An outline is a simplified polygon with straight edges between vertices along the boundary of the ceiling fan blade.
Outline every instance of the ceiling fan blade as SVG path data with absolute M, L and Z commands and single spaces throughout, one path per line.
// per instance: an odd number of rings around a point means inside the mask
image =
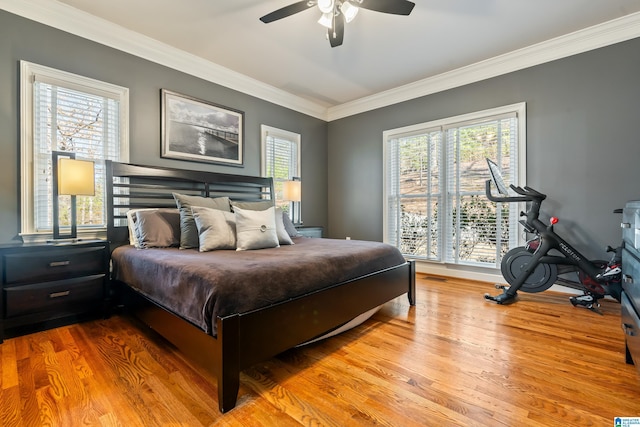
M 409 15 L 412 11 L 415 5 L 413 2 L 405 0 L 362 0 L 351 2 L 356 6 L 361 8 L 375 11 L 385 13 L 401 15 Z
M 307 0 L 302 0 L 279 9 L 272 12 L 259 18 L 263 23 L 269 23 L 292 15 L 303 11 L 311 7 L 315 4 Z
M 328 29 L 328 33 L 330 44 L 332 48 L 342 45 L 344 37 L 344 17 L 342 14 L 338 14 L 338 15 L 334 17 L 333 29 Z

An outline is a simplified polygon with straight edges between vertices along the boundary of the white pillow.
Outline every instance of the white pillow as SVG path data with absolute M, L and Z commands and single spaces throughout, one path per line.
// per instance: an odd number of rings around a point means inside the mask
M 204 252 L 219 249 L 236 249 L 236 229 L 235 214 L 233 213 L 211 208 L 201 207 L 193 207 L 191 208 L 198 232 L 199 238 L 199 251 Z
M 271 200 L 247 201 L 240 201 L 230 200 L 230 203 L 232 211 L 235 210 L 236 207 L 247 210 L 265 210 L 269 208 L 274 206 L 274 202 Z
M 276 229 L 276 219 L 275 208 L 271 207 L 262 211 L 247 210 L 236 207 L 234 207 L 236 219 L 236 224 L 237 250 L 246 250 L 279 247 L 278 235 Z

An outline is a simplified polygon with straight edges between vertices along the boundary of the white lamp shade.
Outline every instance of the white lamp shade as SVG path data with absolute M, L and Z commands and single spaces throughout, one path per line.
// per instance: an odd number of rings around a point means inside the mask
M 323 13 L 317 22 L 321 25 L 329 29 L 331 29 L 333 25 L 333 14 L 331 13 Z
M 301 200 L 301 181 L 285 181 L 283 187 L 283 200 L 289 201 L 300 202 Z
M 79 160 L 68 158 L 60 158 L 58 165 L 58 194 L 63 195 L 76 195 L 93 196 L 95 193 L 95 181 L 94 162 L 85 160 Z
M 351 22 L 354 19 L 357 14 L 359 10 L 359 8 L 346 1 L 341 4 L 340 9 L 344 16 L 347 23 Z
M 329 13 L 333 12 L 335 1 L 333 0 L 318 0 L 317 5 L 321 12 L 325 13 Z

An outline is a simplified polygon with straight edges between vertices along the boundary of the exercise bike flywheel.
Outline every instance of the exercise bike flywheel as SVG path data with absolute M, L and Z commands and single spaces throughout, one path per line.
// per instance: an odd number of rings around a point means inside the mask
M 505 279 L 510 285 L 514 284 L 519 276 L 523 272 L 533 256 L 525 247 L 517 247 L 506 253 L 502 260 L 501 267 L 501 271 Z M 535 293 L 542 292 L 550 288 L 556 281 L 558 272 L 555 264 L 540 263 L 529 276 L 519 290 L 529 293 Z

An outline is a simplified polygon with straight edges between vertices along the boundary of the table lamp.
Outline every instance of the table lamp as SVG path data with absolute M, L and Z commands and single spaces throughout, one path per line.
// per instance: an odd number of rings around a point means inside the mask
M 87 196 L 93 196 L 95 193 L 95 179 L 94 162 L 87 160 L 75 160 L 75 153 L 60 151 L 52 151 L 52 170 L 53 210 L 53 237 L 54 241 L 68 240 L 76 240 L 77 234 L 76 196 L 80 195 Z M 59 216 L 59 195 L 67 195 L 71 196 L 70 210 L 71 210 L 71 225 L 70 234 L 66 235 L 61 235 L 60 231 Z
M 293 202 L 292 215 L 292 221 L 295 226 L 300 225 L 300 216 L 299 213 L 296 219 L 296 210 L 300 210 L 299 205 L 301 202 L 301 182 L 299 177 L 294 177 L 289 181 L 285 181 L 283 184 L 283 200 Z

